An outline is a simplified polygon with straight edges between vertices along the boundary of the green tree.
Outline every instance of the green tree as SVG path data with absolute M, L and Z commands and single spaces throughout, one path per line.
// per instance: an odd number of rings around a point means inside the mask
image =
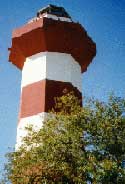
M 82 108 L 78 99 L 71 93 L 56 99 L 56 106 L 55 108 L 57 112 L 53 112 L 51 117 L 44 123 L 43 128 L 38 131 L 33 131 L 32 127 L 28 127 L 28 135 L 24 138 L 23 143 L 19 150 L 12 152 L 8 154 L 8 162 L 5 168 L 5 177 L 3 181 L 7 184 L 10 180 L 14 184 L 57 184 L 87 184 L 88 181 L 94 184 L 125 184 L 125 170 L 122 166 L 122 162 L 125 158 L 125 122 L 124 118 L 125 112 L 125 100 L 114 96 L 110 96 L 108 102 L 104 103 L 92 99 L 85 103 L 84 101 L 85 106 Z

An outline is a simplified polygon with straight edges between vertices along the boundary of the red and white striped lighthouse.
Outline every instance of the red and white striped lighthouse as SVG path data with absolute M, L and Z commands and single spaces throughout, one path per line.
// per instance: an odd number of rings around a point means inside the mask
M 10 53 L 9 60 L 20 69 L 22 70 L 21 93 L 19 119 L 17 131 L 17 146 L 21 145 L 21 136 L 25 136 L 26 132 L 25 133 L 24 127 L 30 124 L 37 127 L 42 127 L 42 121 L 44 121 L 47 113 L 54 105 L 54 97 L 62 96 L 63 92 L 65 88 L 69 91 L 74 91 L 75 95 L 82 99 L 82 83 L 81 79 L 82 73 L 86 71 L 88 66 L 92 60 L 96 53 L 96 45 L 88 35 L 84 28 L 78 23 L 73 22 L 71 18 L 65 10 L 64 8 L 50 5 L 42 9 L 37 12 L 37 16 L 31 20 L 25 25 L 21 27 L 14 30 L 12 37 L 12 46 L 10 49 Z

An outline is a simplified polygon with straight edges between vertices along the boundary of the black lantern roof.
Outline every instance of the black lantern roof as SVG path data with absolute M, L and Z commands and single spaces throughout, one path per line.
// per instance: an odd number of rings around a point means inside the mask
M 37 17 L 38 17 L 43 14 L 46 13 L 58 16 L 58 17 L 62 17 L 71 18 L 70 16 L 63 7 L 59 7 L 54 5 L 49 4 L 51 5 L 48 5 L 48 6 L 41 9 L 37 12 Z

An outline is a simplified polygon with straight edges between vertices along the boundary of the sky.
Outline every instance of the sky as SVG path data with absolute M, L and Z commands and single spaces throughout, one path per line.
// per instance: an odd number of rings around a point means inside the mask
M 96 43 L 97 49 L 97 54 L 92 63 L 88 68 L 88 70 L 82 75 L 83 95 L 89 97 L 93 96 L 103 101 L 107 100 L 109 93 L 114 92 L 116 95 L 125 98 L 125 0 L 57 0 L 36 0 L 38 1 L 30 0 L 25 1 L 23 0 L 5 0 L 0 2 L 0 170 L 2 170 L 5 162 L 5 158 L 4 156 L 8 151 L 14 147 L 16 139 L 16 132 L 19 104 L 20 93 L 21 71 L 19 70 L 8 61 L 8 54 L 9 56 L 8 48 L 11 47 L 11 42 L 12 30 L 23 25 L 30 19 L 36 15 L 37 10 L 49 4 L 52 4 L 64 7 L 70 15 L 72 17 L 73 21 L 81 23 L 88 33 Z

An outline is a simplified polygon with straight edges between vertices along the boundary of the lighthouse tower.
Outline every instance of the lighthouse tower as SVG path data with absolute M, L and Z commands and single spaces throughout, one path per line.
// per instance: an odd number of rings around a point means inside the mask
M 48 111 L 54 107 L 54 97 L 62 96 L 64 88 L 68 91 L 74 91 L 74 93 L 78 98 L 82 99 L 82 72 L 86 71 L 88 66 L 91 62 L 96 53 L 96 45 L 92 40 L 87 34 L 86 30 L 78 23 L 73 22 L 71 18 L 64 8 L 50 5 L 38 11 L 36 16 L 26 24 L 23 26 L 14 30 L 12 36 L 12 46 L 10 50 L 9 60 L 21 70 L 22 70 L 21 93 L 19 116 L 17 131 L 17 148 L 21 143 L 21 137 L 25 136 L 26 134 L 24 127 L 31 124 L 35 127 L 41 127 L 42 123 L 45 119 Z

